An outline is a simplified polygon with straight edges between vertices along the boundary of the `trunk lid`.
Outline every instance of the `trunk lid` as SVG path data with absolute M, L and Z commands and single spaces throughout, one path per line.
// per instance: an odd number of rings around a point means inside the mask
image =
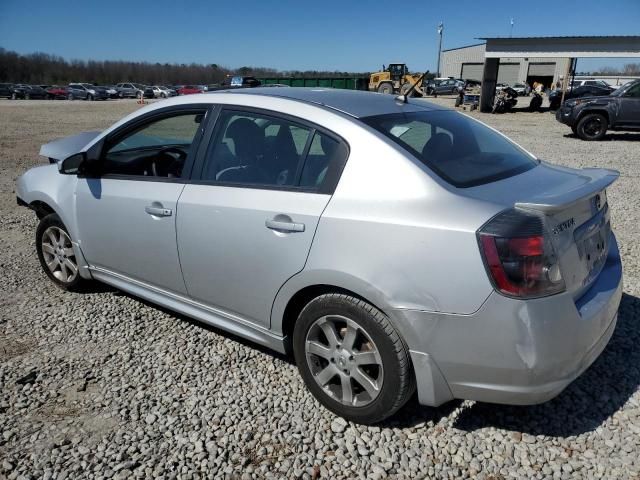
M 541 163 L 538 167 L 519 175 L 485 185 L 463 190 L 462 194 L 476 199 L 498 204 L 507 208 L 514 208 L 535 213 L 543 217 L 546 232 L 552 243 L 558 259 L 567 290 L 577 299 L 588 289 L 600 272 L 605 262 L 609 246 L 611 229 L 610 222 L 610 213 L 605 189 L 619 177 L 618 172 L 612 170 L 591 168 L 585 169 L 574 169 Z

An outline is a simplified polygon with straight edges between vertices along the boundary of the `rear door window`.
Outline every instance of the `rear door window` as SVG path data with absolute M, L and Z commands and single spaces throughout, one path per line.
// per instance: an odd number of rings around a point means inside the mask
M 487 183 L 518 174 L 535 167 L 539 162 L 508 139 L 479 122 L 457 112 L 441 111 L 383 115 L 363 118 L 364 122 L 382 133 L 394 142 L 404 148 L 443 179 L 456 187 L 464 188 Z
M 208 157 L 203 176 L 205 180 L 231 184 L 277 186 L 295 186 L 296 175 L 303 159 L 304 150 L 309 140 L 311 129 L 287 120 L 257 113 L 224 111 L 220 119 L 221 127 L 214 141 L 213 148 Z

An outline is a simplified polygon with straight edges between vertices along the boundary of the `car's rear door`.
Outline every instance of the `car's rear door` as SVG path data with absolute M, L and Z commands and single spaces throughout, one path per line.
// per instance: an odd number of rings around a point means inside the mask
M 635 126 L 640 126 L 640 82 L 628 89 L 623 96 L 618 99 L 620 103 L 620 111 L 617 123 L 624 125 Z
M 125 125 L 107 138 L 100 160 L 92 175 L 77 179 L 76 208 L 82 251 L 94 274 L 101 279 L 115 278 L 181 294 L 186 294 L 178 257 L 175 229 L 178 199 L 188 179 L 206 120 L 208 105 L 177 105 L 152 112 Z
M 191 298 L 222 315 L 268 327 L 272 304 L 279 289 L 292 276 L 303 269 L 319 219 L 329 200 L 348 154 L 347 146 L 338 136 L 303 121 L 264 111 L 233 107 L 220 111 L 209 147 L 196 169 L 200 171 L 199 180 L 186 186 L 179 200 L 177 222 L 178 249 L 186 287 Z

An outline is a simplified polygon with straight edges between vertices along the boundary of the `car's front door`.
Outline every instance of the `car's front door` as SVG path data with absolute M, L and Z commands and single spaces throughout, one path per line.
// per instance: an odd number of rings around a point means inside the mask
M 186 187 L 178 203 L 177 232 L 179 253 L 187 290 L 192 299 L 224 315 L 268 327 L 272 304 L 279 289 L 292 276 L 303 269 L 319 219 L 330 198 L 347 156 L 347 148 L 344 142 L 332 134 L 299 120 L 254 110 L 222 110 L 200 171 L 200 184 L 189 183 Z
M 620 103 L 620 113 L 618 119 L 619 124 L 635 126 L 640 126 L 640 82 L 633 86 L 619 99 Z
M 134 121 L 107 138 L 98 164 L 93 167 L 91 175 L 78 179 L 76 204 L 81 247 L 86 260 L 97 275 L 110 275 L 182 294 L 186 293 L 178 257 L 175 226 L 178 200 L 189 174 L 197 146 L 202 135 L 203 122 L 208 108 L 196 105 L 189 107 L 170 107 L 151 114 L 145 119 Z

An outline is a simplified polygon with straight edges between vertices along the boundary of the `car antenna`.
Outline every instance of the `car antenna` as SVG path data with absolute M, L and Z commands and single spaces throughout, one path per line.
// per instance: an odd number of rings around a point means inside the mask
M 429 69 L 422 74 L 419 78 L 410 88 L 404 95 L 397 95 L 396 100 L 402 103 L 408 103 L 408 98 L 418 84 L 420 84 L 424 78 L 429 72 Z

